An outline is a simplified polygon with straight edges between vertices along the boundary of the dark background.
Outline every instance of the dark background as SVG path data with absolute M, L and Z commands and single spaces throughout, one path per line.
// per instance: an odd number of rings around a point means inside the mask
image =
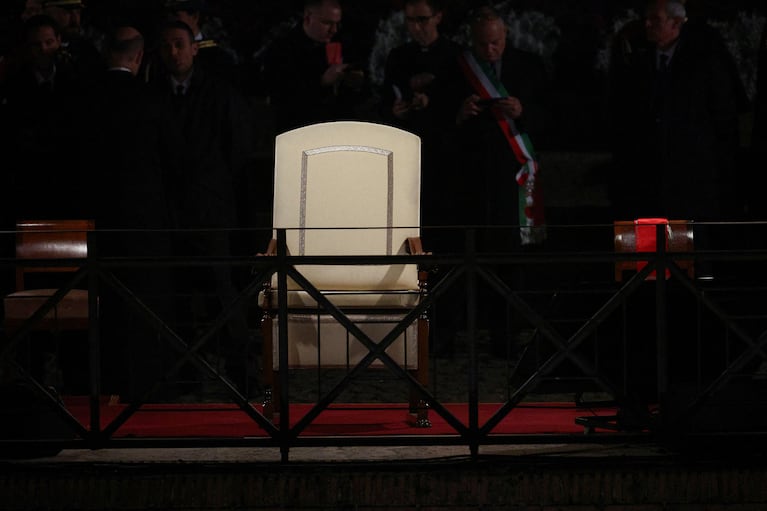
M 604 54 L 612 36 L 631 10 L 635 16 L 642 13 L 644 1 L 628 0 L 510 0 L 493 4 L 503 12 L 538 12 L 553 20 L 558 31 L 553 52 L 546 57 L 554 84 L 554 110 L 557 114 L 555 127 L 547 141 L 538 141 L 539 149 L 576 150 L 605 150 L 605 138 L 600 131 L 605 126 L 605 110 L 606 74 Z M 205 0 L 203 15 L 220 21 L 223 31 L 220 35 L 239 56 L 244 78 L 243 89 L 246 95 L 257 99 L 264 95 L 259 74 L 260 58 L 270 41 L 292 21 L 300 16 L 302 1 L 254 0 Z M 360 58 L 371 59 L 385 21 L 401 8 L 402 0 L 347 0 L 342 2 L 344 9 L 342 30 L 347 40 L 353 41 Z M 151 34 L 152 23 L 160 16 L 163 0 L 87 0 L 86 21 L 97 27 L 107 25 L 114 17 L 127 16 L 144 29 L 145 34 Z M 736 25 L 743 31 L 743 16 L 762 21 L 767 5 L 763 0 L 735 0 L 731 1 L 687 0 L 688 13 L 691 18 L 703 18 L 721 25 Z M 463 21 L 471 9 L 486 3 L 478 0 L 444 0 L 445 16 L 442 27 L 443 33 L 451 37 L 460 36 Z M 756 73 L 757 39 L 753 36 L 747 41 L 738 41 L 737 57 L 747 89 L 753 92 Z M 748 34 L 735 34 L 744 40 Z M 545 39 L 545 34 L 532 34 Z M 373 59 L 372 66 L 380 64 Z
M 600 204 L 604 172 L 610 172 L 603 155 L 609 152 L 606 96 L 608 89 L 606 62 L 612 37 L 628 17 L 641 15 L 645 2 L 633 0 L 510 0 L 493 4 L 503 12 L 540 13 L 554 23 L 556 34 L 540 34 L 533 29 L 532 37 L 553 41 L 553 51 L 545 56 L 553 81 L 552 109 L 554 117 L 546 140 L 536 140 L 536 149 L 556 153 L 547 161 L 547 175 L 552 181 L 549 205 Z M 221 31 L 214 36 L 238 54 L 241 68 L 243 93 L 251 99 L 260 129 L 259 134 L 264 176 L 268 175 L 274 133 L 270 128 L 270 111 L 264 89 L 259 62 L 270 41 L 300 17 L 302 0 L 205 0 L 203 15 L 220 24 Z M 723 35 L 731 46 L 751 101 L 755 101 L 759 54 L 758 43 L 767 10 L 765 0 L 687 0 L 688 17 L 705 19 L 725 29 Z M 342 31 L 347 41 L 352 41 L 361 57 L 369 60 L 373 73 L 380 65 L 381 41 L 387 37 L 382 31 L 402 6 L 402 0 L 342 0 L 344 11 Z M 141 28 L 151 42 L 153 24 L 162 14 L 164 0 L 87 0 L 83 23 L 96 31 L 118 18 L 127 18 Z M 444 0 L 445 10 L 442 32 L 450 37 L 461 37 L 463 21 L 472 8 L 488 3 L 476 0 Z M 14 12 L 23 1 L 0 1 L 0 41 L 4 52 L 12 42 L 11 37 Z M 742 146 L 746 152 L 751 142 L 750 134 L 753 121 L 753 102 L 743 116 Z M 373 83 L 370 113 L 375 114 L 376 87 Z M 579 187 L 574 195 L 570 185 L 554 189 L 553 184 L 569 183 Z M 589 153 L 580 158 L 574 158 L 571 153 Z M 736 155 L 748 164 L 747 155 Z M 269 189 L 268 183 L 262 183 L 257 187 Z

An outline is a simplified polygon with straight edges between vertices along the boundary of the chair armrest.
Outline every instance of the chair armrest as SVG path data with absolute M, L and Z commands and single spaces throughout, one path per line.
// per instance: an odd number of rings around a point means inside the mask
M 277 243 L 276 239 L 272 238 L 268 243 L 266 251 L 262 253 L 258 253 L 255 255 L 260 256 L 271 256 L 276 255 L 277 249 L 276 251 Z
M 259 292 L 257 301 L 260 308 L 265 310 L 270 309 L 272 305 L 271 302 L 272 299 L 271 294 L 271 282 L 268 280 L 263 283 L 261 292 Z M 276 256 L 277 241 L 273 237 L 269 242 L 265 251 L 257 253 L 255 257 L 270 256 Z
M 407 250 L 410 255 L 429 255 L 432 253 L 423 251 L 422 241 L 420 237 L 407 237 Z M 421 264 L 418 272 L 419 286 L 423 294 L 426 289 L 426 283 L 429 277 L 429 273 L 435 269 L 431 268 L 423 268 Z
M 422 241 L 420 237 L 407 237 L 407 250 L 410 255 L 429 255 L 431 252 L 425 252 L 423 249 Z

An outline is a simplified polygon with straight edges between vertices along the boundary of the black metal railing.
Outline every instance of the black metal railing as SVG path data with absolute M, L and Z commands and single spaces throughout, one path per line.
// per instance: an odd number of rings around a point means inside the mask
M 539 249 L 497 253 L 484 251 L 475 243 L 477 228 L 460 228 L 461 249 L 448 253 L 387 256 L 292 256 L 285 249 L 285 231 L 277 231 L 277 256 L 238 255 L 210 257 L 123 257 L 99 253 L 100 231 L 89 233 L 87 260 L 55 260 L 56 265 L 80 267 L 22 326 L 3 335 L 0 367 L 4 388 L 28 390 L 38 416 L 54 414 L 64 427 L 55 434 L 3 430 L 0 445 L 34 449 L 176 446 L 279 446 L 286 461 L 293 447 L 329 445 L 465 445 L 476 457 L 482 444 L 683 441 L 708 435 L 753 441 L 767 433 L 762 414 L 767 408 L 767 287 L 760 271 L 767 260 L 767 252 L 758 240 L 767 229 L 761 224 L 715 225 L 722 232 L 748 232 L 749 243 L 740 238 L 705 251 L 667 252 L 662 227 L 657 227 L 655 252 L 618 252 L 609 244 L 595 248 L 568 241 Z M 277 274 L 278 294 L 284 298 L 288 278 L 294 281 L 368 350 L 368 354 L 315 393 L 308 411 L 296 421 L 289 420 L 299 371 L 280 371 L 280 421 L 272 421 L 263 408 L 265 388 L 251 389 L 234 381 L 204 354 L 238 311 L 250 310 L 250 326 L 257 339 L 259 331 L 258 293 Z M 70 289 L 87 283 L 91 318 L 100 318 L 105 306 L 97 297 L 108 291 L 156 334 L 158 342 L 172 353 L 155 382 L 143 388 L 108 422 L 103 415 L 103 377 L 115 368 L 104 364 L 104 343 L 99 321 L 89 322 L 87 358 L 89 414 L 87 425 L 73 415 L 57 389 L 48 388 L 19 355 L 22 347 L 28 352 L 35 324 L 51 312 Z M 382 339 L 373 339 L 297 270 L 303 265 L 375 265 L 417 264 L 437 275 L 415 307 L 406 311 Z M 126 438 L 118 432 L 141 409 L 152 401 L 161 387 L 178 376 L 185 366 L 195 368 L 199 378 L 218 385 L 220 400 L 235 404 L 264 434 L 239 438 Z M 374 361 L 380 361 L 390 383 L 416 393 L 432 415 L 445 422 L 454 433 L 360 436 L 306 433 L 316 419 L 362 381 Z M 236 268 L 240 277 L 238 295 L 191 336 L 177 317 L 170 323 L 120 276 L 123 268 L 175 269 L 219 266 Z M 384 351 L 418 318 L 438 314 L 447 297 L 456 298 L 467 315 L 458 323 L 462 340 L 448 359 L 462 359 L 461 374 L 446 374 L 441 367 L 454 371 L 432 344 L 430 385 L 423 385 Z M 511 413 L 552 386 L 583 404 L 589 392 L 618 409 L 616 416 L 580 418 L 585 431 L 599 434 L 498 433 L 498 427 Z M 504 304 L 516 338 L 507 333 L 506 353 L 490 355 L 481 311 L 489 295 Z M 712 280 L 694 279 L 676 263 L 689 259 L 715 261 L 723 271 Z M 620 283 L 611 278 L 616 262 L 647 262 Z M 287 322 L 279 327 L 279 367 L 287 367 Z M 534 267 L 537 272 L 521 286 L 507 278 L 509 267 L 524 272 Z M 454 401 L 466 403 L 468 420 L 462 420 L 448 404 Z M 282 298 L 277 305 L 278 321 L 287 321 L 288 303 Z M 498 404 L 490 415 L 480 418 L 480 405 L 488 400 Z M 613 226 L 587 226 L 609 241 Z M 457 394 L 444 391 L 442 382 L 464 381 Z M 500 379 L 487 383 L 488 372 L 499 367 Z M 8 256 L 2 265 L 9 270 L 20 262 Z M 261 366 L 271 362 L 270 354 L 262 354 Z M 15 420 L 9 411 L 2 421 Z M 247 348 L 258 353 L 258 342 Z M 577 229 L 563 225 L 562 233 Z M 669 272 L 670 278 L 651 278 Z

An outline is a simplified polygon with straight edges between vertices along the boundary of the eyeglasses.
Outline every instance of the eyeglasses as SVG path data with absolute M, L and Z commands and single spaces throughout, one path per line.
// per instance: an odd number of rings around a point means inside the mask
M 653 15 L 645 18 L 645 21 L 649 24 L 657 26 L 665 23 L 674 18 L 672 18 L 667 16 Z
M 432 15 L 428 16 L 421 16 L 405 17 L 406 24 L 407 23 L 418 24 L 423 25 L 429 22 L 434 16 L 435 15 Z

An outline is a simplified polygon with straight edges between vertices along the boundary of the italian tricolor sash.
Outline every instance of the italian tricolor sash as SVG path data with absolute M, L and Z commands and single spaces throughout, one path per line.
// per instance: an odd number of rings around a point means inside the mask
M 543 206 L 540 190 L 536 185 L 536 181 L 539 169 L 536 154 L 528 135 L 519 131 L 514 120 L 495 108 L 491 111 L 521 167 L 514 177 L 519 185 L 517 197 L 519 208 L 519 219 L 525 219 L 520 231 L 521 240 L 523 245 L 533 244 L 542 242 L 546 236 Z M 477 61 L 471 51 L 465 51 L 459 59 L 461 67 L 466 77 L 477 94 L 484 99 L 505 97 L 509 95 L 495 73 L 491 71 L 487 63 Z

